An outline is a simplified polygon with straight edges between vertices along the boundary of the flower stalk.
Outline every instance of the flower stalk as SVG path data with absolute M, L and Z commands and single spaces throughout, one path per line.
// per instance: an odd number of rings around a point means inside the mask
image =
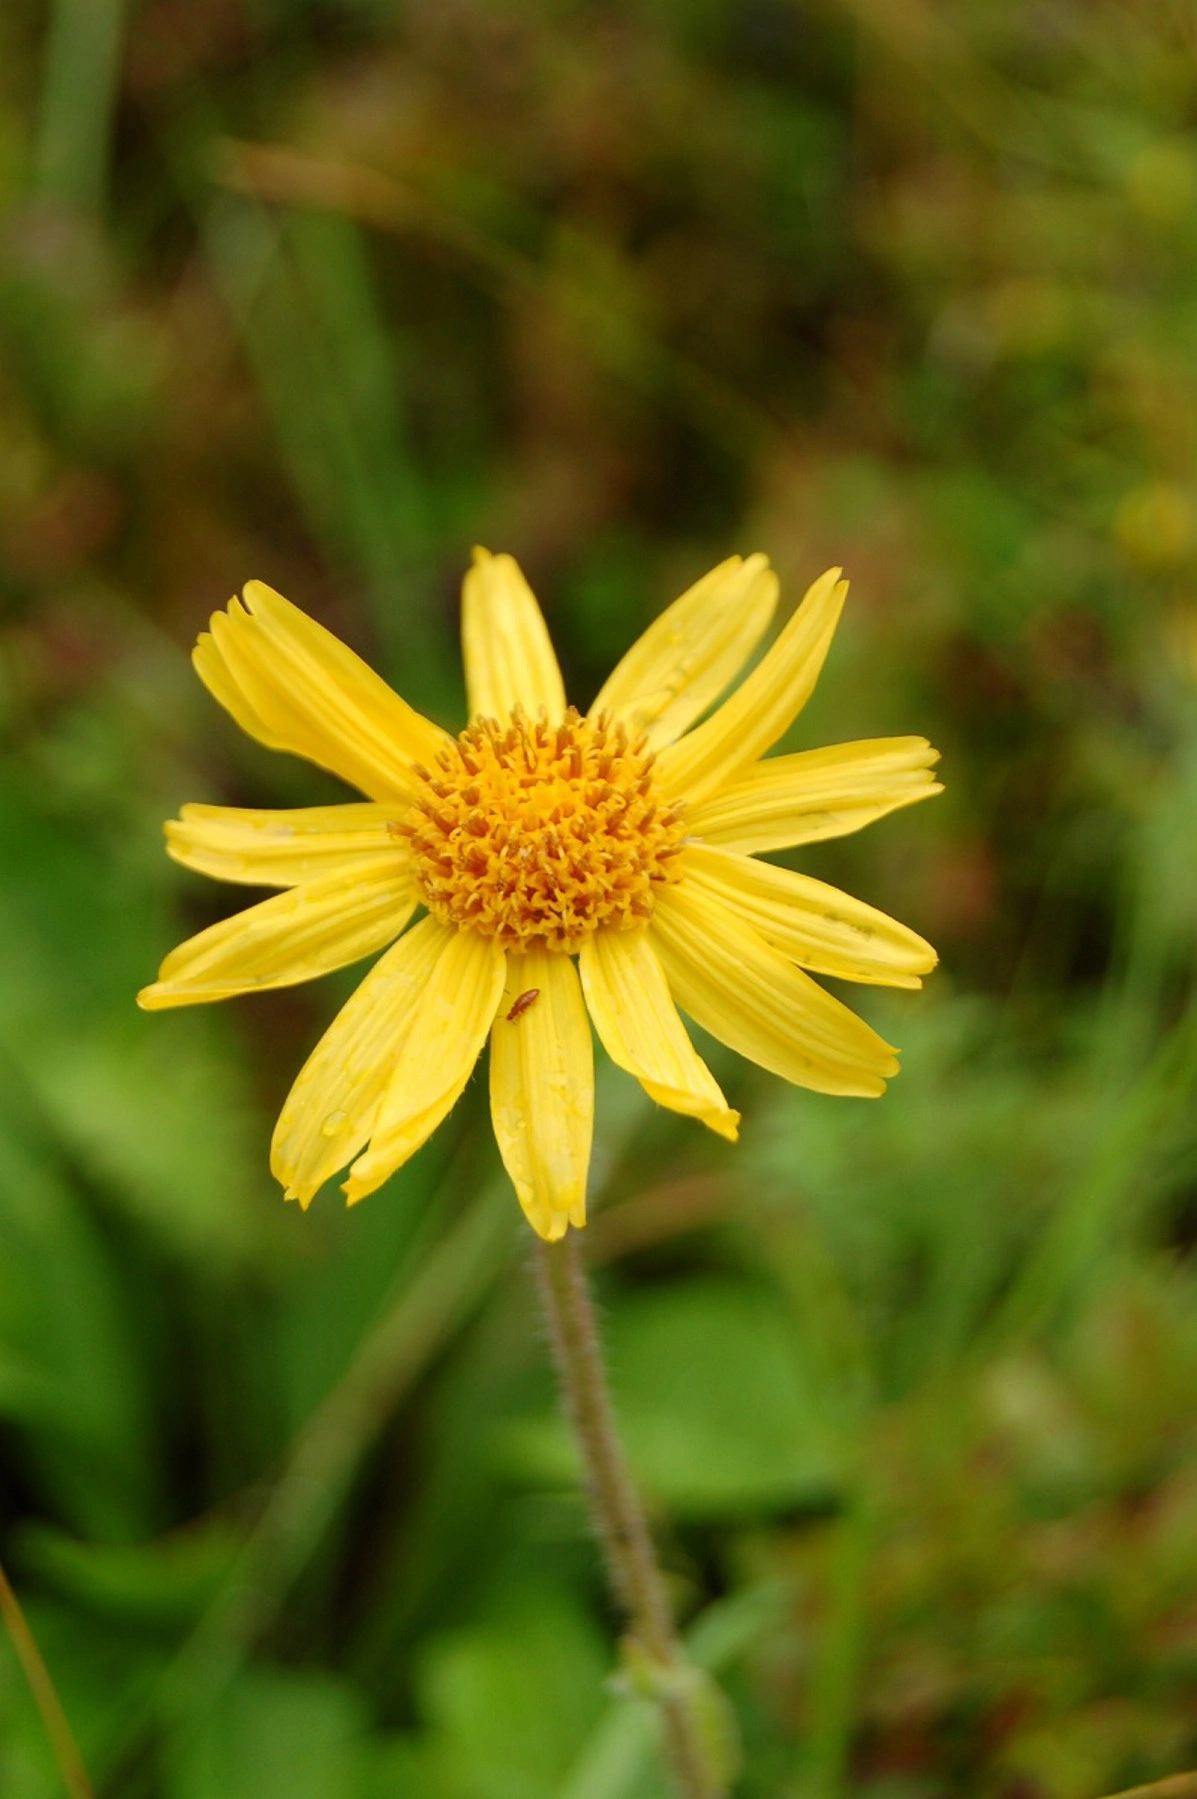
M 735 1728 L 726 1701 L 705 1673 L 687 1662 L 675 1629 L 671 1609 L 649 1531 L 619 1437 L 605 1372 L 597 1321 L 575 1231 L 554 1242 L 536 1239 L 537 1270 L 565 1405 L 580 1449 L 591 1512 L 614 1591 L 631 1627 L 624 1668 L 630 1689 L 657 1702 L 667 1757 L 684 1799 L 721 1799 L 728 1793 L 735 1759 Z

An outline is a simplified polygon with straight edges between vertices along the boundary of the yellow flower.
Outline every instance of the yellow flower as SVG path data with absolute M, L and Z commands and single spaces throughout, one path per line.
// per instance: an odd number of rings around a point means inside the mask
M 367 796 L 363 802 L 280 812 L 191 805 L 166 826 L 169 853 L 183 865 L 220 879 L 283 890 L 174 949 L 138 1003 L 155 1010 L 304 981 L 386 948 L 311 1054 L 285 1103 L 273 1136 L 272 1171 L 305 1208 L 327 1178 L 351 1163 L 345 1190 L 351 1204 L 380 1186 L 424 1142 L 457 1101 L 489 1036 L 491 1113 L 501 1154 L 531 1225 L 550 1241 L 583 1224 L 593 1121 L 592 1023 L 607 1053 L 657 1101 L 734 1141 L 740 1120 L 692 1045 L 677 1007 L 734 1050 L 794 1083 L 828 1094 L 878 1096 L 898 1066 L 892 1048 L 807 973 L 913 988 L 937 959 L 924 939 L 872 908 L 808 876 L 755 860 L 757 853 L 842 835 L 940 790 L 931 773 L 937 753 L 919 736 L 850 743 L 762 760 L 811 695 L 837 623 L 847 588 L 836 569 L 818 579 L 764 658 L 727 700 L 696 726 L 755 649 L 775 610 L 778 582 L 762 555 L 726 560 L 669 607 L 622 659 L 585 716 L 567 706 L 560 672 L 538 604 L 514 560 L 477 551 L 463 588 L 463 644 L 471 723 L 456 739 L 414 711 L 346 646 L 263 583 L 251 582 L 198 640 L 194 666 L 211 692 L 250 736 L 328 768 Z

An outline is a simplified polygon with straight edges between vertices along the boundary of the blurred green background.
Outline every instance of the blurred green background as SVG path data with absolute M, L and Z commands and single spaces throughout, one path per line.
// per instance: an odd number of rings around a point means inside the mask
M 723 555 L 765 549 L 791 603 L 829 562 L 845 564 L 854 593 L 823 682 L 790 745 L 919 731 L 943 748 L 946 796 L 802 859 L 935 940 L 944 962 L 923 995 L 849 994 L 904 1051 L 904 1073 L 880 1105 L 795 1093 L 710 1049 L 746 1129 L 735 1152 L 653 1108 L 610 1068 L 600 1082 L 591 1248 L 621 1411 L 694 1653 L 720 1673 L 744 1725 L 746 1799 L 1085 1799 L 1197 1763 L 1196 1028 L 1191 1000 L 1197 951 L 1197 21 L 1175 0 L 319 0 L 4 0 L 0 13 L 0 1421 L 2 1548 L 104 1799 L 655 1799 L 650 1720 L 606 1689 L 614 1629 L 556 1413 L 521 1224 L 489 1134 L 483 1082 L 388 1190 L 348 1214 L 331 1188 L 306 1217 L 282 1205 L 265 1166 L 272 1114 L 353 976 L 213 1010 L 145 1018 L 132 997 L 176 939 L 243 902 L 166 862 L 159 822 L 188 799 L 274 806 L 336 797 L 333 781 L 242 740 L 193 678 L 187 650 L 211 609 L 257 575 L 327 622 L 443 723 L 463 722 L 455 608 L 472 541 L 517 553 L 541 595 L 576 698 L 585 703 L 636 630 Z M 16 1661 L 0 1642 L 0 1795 L 47 1799 L 61 1790 Z

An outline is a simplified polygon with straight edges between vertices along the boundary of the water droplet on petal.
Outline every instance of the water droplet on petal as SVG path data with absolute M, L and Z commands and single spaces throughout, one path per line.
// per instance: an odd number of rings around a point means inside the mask
M 331 1138 L 339 1134 L 345 1127 L 348 1121 L 348 1114 L 342 1110 L 334 1110 L 325 1117 L 321 1125 L 321 1132 L 324 1137 Z

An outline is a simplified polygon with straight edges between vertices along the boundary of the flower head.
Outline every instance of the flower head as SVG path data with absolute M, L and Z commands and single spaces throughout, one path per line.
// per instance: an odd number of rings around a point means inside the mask
M 168 852 L 188 867 L 224 880 L 283 890 L 174 949 L 138 1002 L 151 1010 L 296 983 L 384 950 L 302 1068 L 275 1127 L 271 1165 L 288 1196 L 307 1206 L 324 1181 L 348 1165 L 351 1203 L 374 1190 L 422 1144 L 458 1100 L 489 1037 L 491 1110 L 500 1152 L 531 1224 L 546 1239 L 583 1224 L 593 1120 L 592 1023 L 607 1053 L 658 1101 L 734 1141 L 740 1121 L 691 1043 L 678 1007 L 722 1042 L 788 1080 L 823 1093 L 877 1096 L 898 1066 L 892 1048 L 810 975 L 915 988 L 937 958 L 927 942 L 878 911 L 808 876 L 755 859 L 761 853 L 843 834 L 936 792 L 935 753 L 922 737 L 871 740 L 763 759 L 808 699 L 825 659 L 847 589 L 835 569 L 819 579 L 758 665 L 723 704 L 709 712 L 764 635 L 777 601 L 777 580 L 761 555 L 724 562 L 667 609 L 623 658 L 585 716 L 570 707 L 538 604 L 513 559 L 477 551 L 464 586 L 463 639 L 471 723 L 455 738 L 414 711 L 338 639 L 260 582 L 213 617 L 193 656 L 201 679 L 250 736 L 328 768 L 368 797 L 352 803 L 280 812 L 191 805 L 166 826 Z

